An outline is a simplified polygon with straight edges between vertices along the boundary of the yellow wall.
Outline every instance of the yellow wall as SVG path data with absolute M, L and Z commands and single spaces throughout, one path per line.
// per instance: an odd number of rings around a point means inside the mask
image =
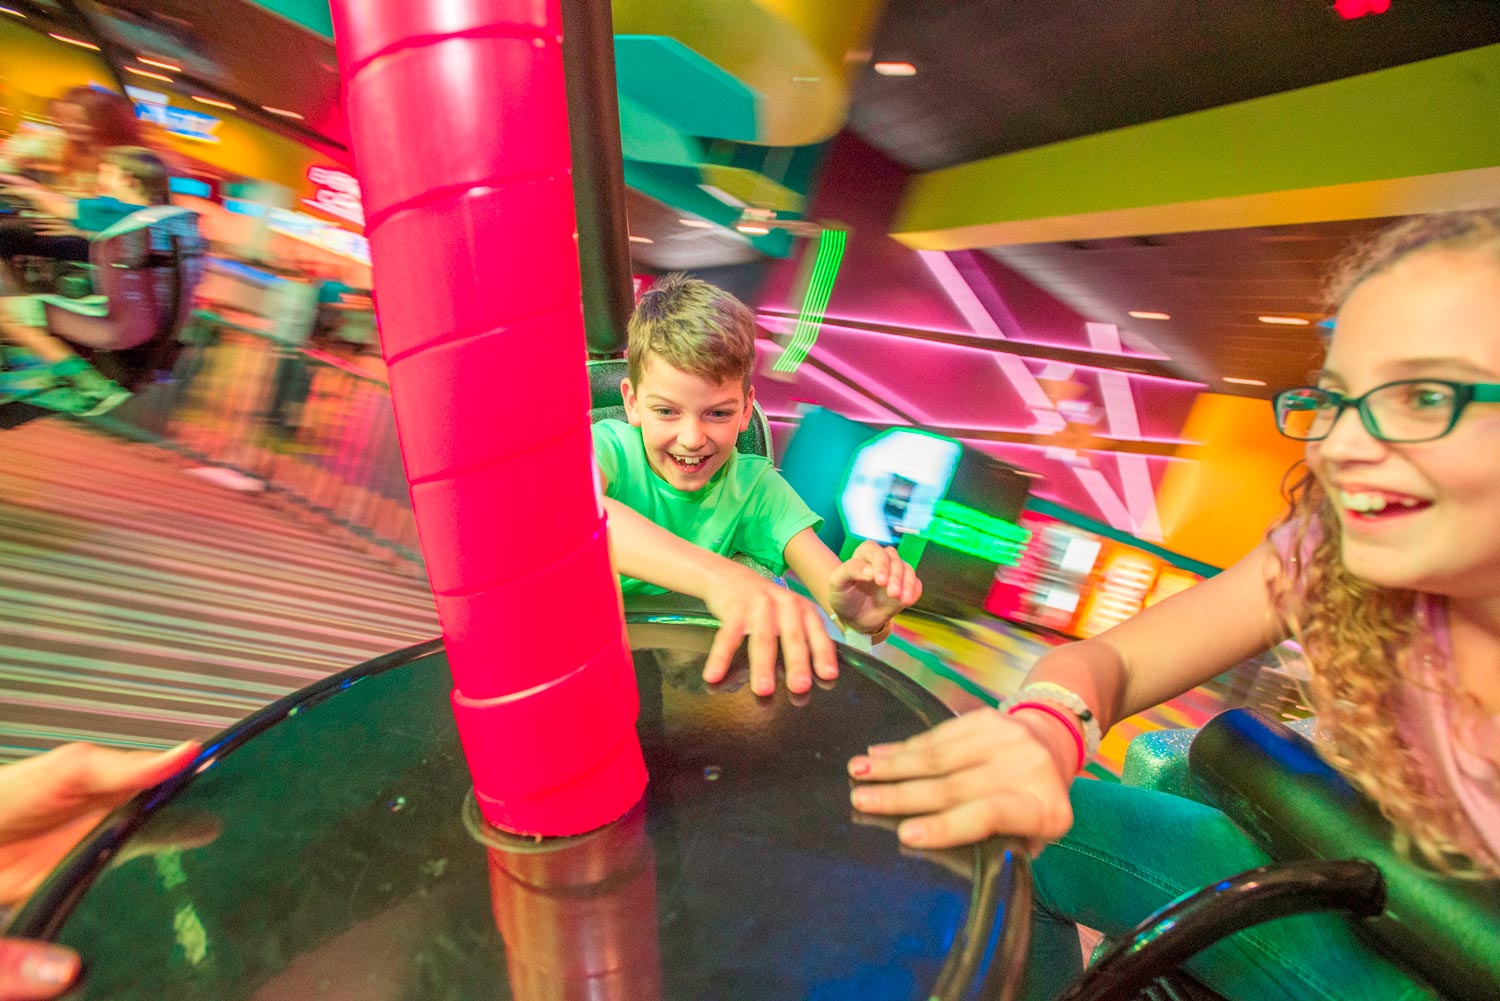
M 74 86 L 94 84 L 115 87 L 113 78 L 97 53 L 56 41 L 46 34 L 28 27 L 22 22 L 0 14 L 0 105 L 9 110 L 0 111 L 0 134 L 12 132 L 23 115 L 42 115 L 46 101 Z M 232 113 L 196 103 L 152 81 L 140 81 L 144 88 L 170 94 L 172 105 L 222 118 L 218 143 L 206 143 L 158 133 L 168 147 L 232 174 L 273 181 L 294 190 L 300 198 L 313 190 L 305 175 L 310 165 L 340 166 L 336 161 L 304 145 L 235 117 Z
M 112 79 L 98 53 L 56 41 L 46 34 L 26 27 L 24 22 L 0 14 L 0 103 L 6 110 L 0 113 L 0 129 L 7 133 L 13 131 L 22 116 L 36 117 L 44 114 L 46 101 L 71 87 L 93 81 L 107 83 Z
M 1170 464 L 1157 495 L 1166 548 L 1214 565 L 1227 567 L 1253 548 L 1284 509 L 1280 488 L 1286 471 L 1303 456 L 1304 445 L 1282 437 L 1275 429 L 1269 401 L 1205 393 L 1195 402 L 1182 436 L 1202 444 L 1180 448 L 1178 456 L 1195 461 Z

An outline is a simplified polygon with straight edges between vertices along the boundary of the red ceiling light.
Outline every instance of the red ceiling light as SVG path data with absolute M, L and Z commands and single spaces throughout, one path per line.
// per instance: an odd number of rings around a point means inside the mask
M 1351 20 L 1370 15 L 1387 13 L 1391 5 L 1391 0 L 1335 0 L 1334 7 L 1337 13 L 1345 20 Z

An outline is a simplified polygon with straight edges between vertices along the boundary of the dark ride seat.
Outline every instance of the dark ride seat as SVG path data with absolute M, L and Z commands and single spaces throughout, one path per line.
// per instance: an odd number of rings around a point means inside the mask
M 1154 914 L 1094 964 L 1064 998 L 1085 1001 L 1130 997 L 1148 980 L 1229 934 L 1266 920 L 1303 913 L 1334 910 L 1362 919 L 1355 926 L 1379 951 L 1444 997 L 1460 1001 L 1491 1001 L 1500 995 L 1500 880 L 1443 876 L 1409 859 L 1395 848 L 1392 827 L 1373 803 L 1320 758 L 1310 741 L 1267 714 L 1251 709 L 1233 709 L 1212 719 L 1193 740 L 1188 759 L 1196 783 L 1277 862 L 1205 889 Z
M 591 403 L 590 422 L 607 419 L 626 420 L 621 381 L 629 375 L 625 359 L 592 360 L 587 363 Z M 769 421 L 757 402 L 753 403 L 751 420 L 746 430 L 739 435 L 736 442 L 737 452 L 773 459 Z M 734 560 L 750 568 L 760 575 L 784 585 L 785 581 L 762 564 L 746 556 L 735 556 Z
M 156 206 L 135 212 L 90 239 L 90 274 L 93 294 L 78 296 L 42 294 L 48 330 L 68 341 L 73 349 L 102 375 L 133 393 L 170 372 L 181 349 L 181 334 L 190 314 L 189 306 L 204 271 L 206 245 L 199 230 L 195 211 L 173 206 Z M 12 402 L 0 405 L 0 427 L 9 428 L 52 412 L 43 404 Z
M 95 295 L 74 299 L 57 296 L 45 296 L 48 330 L 65 339 L 102 374 L 132 391 L 152 381 L 160 373 L 170 370 L 180 347 L 179 336 L 189 314 L 188 306 L 205 269 L 205 244 L 197 226 L 197 213 L 176 206 L 155 206 L 132 214 L 90 240 L 90 255 Z

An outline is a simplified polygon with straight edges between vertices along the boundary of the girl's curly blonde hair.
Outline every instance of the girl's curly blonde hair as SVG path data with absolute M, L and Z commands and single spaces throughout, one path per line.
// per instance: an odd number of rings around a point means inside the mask
M 1337 767 L 1371 797 L 1396 828 L 1399 847 L 1445 873 L 1500 874 L 1500 861 L 1489 855 L 1455 797 L 1422 766 L 1422 750 L 1405 745 L 1397 728 L 1398 697 L 1404 672 L 1412 659 L 1423 655 L 1415 592 L 1376 586 L 1349 573 L 1341 556 L 1341 530 L 1336 509 L 1309 470 L 1289 490 L 1290 509 L 1283 523 L 1290 535 L 1280 571 L 1271 583 L 1273 600 L 1304 650 L 1312 674 L 1309 689 L 1323 751 Z M 1420 218 L 1391 228 L 1348 257 L 1329 288 L 1329 303 L 1337 310 L 1359 284 L 1421 252 L 1483 253 L 1500 268 L 1500 212 L 1471 212 Z M 1471 695 L 1447 691 L 1461 714 L 1482 712 Z M 1470 748 L 1496 761 L 1500 748 Z

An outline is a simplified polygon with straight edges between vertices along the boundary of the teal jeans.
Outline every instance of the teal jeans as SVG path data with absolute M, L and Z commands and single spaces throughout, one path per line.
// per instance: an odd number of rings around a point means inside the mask
M 1149 914 L 1186 893 L 1271 860 L 1221 812 L 1202 803 L 1156 791 L 1097 781 L 1079 780 L 1071 787 L 1075 824 L 1068 834 L 1044 850 L 1034 866 L 1037 902 L 1026 992 L 1027 1001 L 1050 1001 L 1080 973 L 1081 964 L 1077 922 L 1113 937 L 1126 933 Z M 1356 936 L 1349 921 L 1333 914 L 1282 918 L 1244 931 L 1209 948 L 1185 964 L 1193 975 L 1232 1001 L 1414 1001 L 1436 998 Z

